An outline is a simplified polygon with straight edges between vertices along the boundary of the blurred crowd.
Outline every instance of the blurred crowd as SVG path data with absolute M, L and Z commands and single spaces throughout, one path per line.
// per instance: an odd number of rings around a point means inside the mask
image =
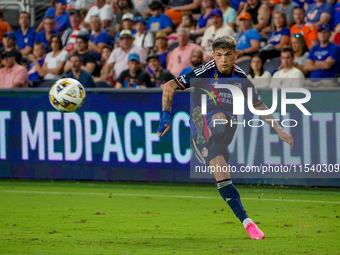
M 248 75 L 257 88 L 276 87 L 333 87 L 337 85 L 333 81 L 340 71 L 340 0 L 257 0 L 188 0 L 53 0 L 39 24 L 32 24 L 30 13 L 21 12 L 19 16 L 19 29 L 14 32 L 6 21 L 6 11 L 0 10 L 0 54 L 1 58 L 0 81 L 0 88 L 27 87 L 49 87 L 57 80 L 64 77 L 76 78 L 86 87 L 137 88 L 161 87 L 165 82 L 189 72 L 212 58 L 212 41 L 223 34 L 233 36 L 237 42 L 238 56 L 236 62 Z

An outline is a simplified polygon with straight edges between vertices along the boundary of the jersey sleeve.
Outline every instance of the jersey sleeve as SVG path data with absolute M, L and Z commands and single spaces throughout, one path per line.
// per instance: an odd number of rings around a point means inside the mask
M 255 89 L 254 85 L 249 78 L 245 78 L 246 80 L 246 84 L 245 88 L 244 95 L 247 100 L 248 96 L 248 88 L 252 88 L 252 102 L 254 107 L 258 106 L 264 103 L 263 102 L 263 101 L 257 90 Z

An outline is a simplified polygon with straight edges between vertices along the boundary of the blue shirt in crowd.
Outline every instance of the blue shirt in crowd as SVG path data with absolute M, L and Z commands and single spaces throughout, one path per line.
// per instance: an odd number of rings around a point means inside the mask
M 36 34 L 35 38 L 34 43 L 40 42 L 44 43 L 44 44 L 46 48 L 46 53 L 50 52 L 49 44 L 48 41 L 45 36 L 45 30 L 42 31 Z M 53 29 L 52 34 L 56 34 L 60 36 L 61 38 L 61 35 L 58 31 L 54 30 Z
M 40 79 L 40 76 L 37 70 L 35 63 L 33 61 L 29 63 L 28 68 L 28 77 L 30 81 L 34 81 L 38 79 L 39 77 Z M 42 66 L 44 63 L 45 58 L 38 60 L 39 65 Z
M 246 0 L 230 0 L 230 2 L 231 6 L 236 10 L 234 11 L 238 11 L 240 3 L 243 2 L 244 2 L 245 4 Z
M 315 23 L 319 21 L 322 13 L 327 13 L 330 15 L 332 15 L 333 10 L 333 6 L 329 3 L 328 2 L 324 2 L 321 6 L 317 7 L 316 4 L 318 3 L 311 3 L 306 12 L 307 22 Z
M 286 27 L 279 31 L 272 31 L 269 35 L 268 39 L 267 44 L 272 44 L 274 46 L 280 43 L 282 36 L 286 36 L 290 37 L 290 28 L 288 28 Z
M 333 43 L 329 43 L 326 47 L 322 48 L 319 44 L 314 46 L 310 51 L 308 58 L 314 61 L 325 61 L 329 56 L 336 61 L 334 65 L 329 69 L 327 70 L 319 69 L 311 72 L 310 78 L 332 78 L 339 72 L 340 64 L 340 47 Z
M 16 43 L 18 47 L 19 50 L 21 50 L 27 46 L 33 48 L 33 46 L 35 38 L 36 33 L 34 29 L 30 27 L 25 35 L 24 36 L 21 29 L 20 29 L 15 32 Z
M 95 34 L 93 34 L 90 36 L 90 40 L 96 45 L 98 45 L 100 43 L 104 43 L 109 45 L 112 46 L 112 40 L 109 34 L 104 30 L 103 30 L 98 34 L 99 35 L 95 37 Z M 96 57 L 98 59 L 102 58 L 101 57 L 101 55 L 92 50 L 92 52 Z
M 69 13 L 65 12 L 61 15 L 57 17 L 55 14 L 55 8 L 48 8 L 43 18 L 43 20 L 47 17 L 53 17 L 55 21 L 55 28 L 58 32 L 62 33 L 65 30 L 71 27 L 70 23 L 69 22 Z
M 172 27 L 173 25 L 170 19 L 167 15 L 163 14 L 161 16 L 155 17 L 151 16 L 148 21 L 146 30 L 157 31 L 168 27 Z
M 237 43 L 237 49 L 240 50 L 244 50 L 251 47 L 251 40 L 255 40 L 261 42 L 261 36 L 259 32 L 254 28 L 252 28 L 247 31 L 239 34 L 236 39 Z

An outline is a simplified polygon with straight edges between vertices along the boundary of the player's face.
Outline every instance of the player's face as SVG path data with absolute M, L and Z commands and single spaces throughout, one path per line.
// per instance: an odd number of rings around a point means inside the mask
M 250 64 L 251 68 L 255 71 L 260 71 L 262 66 L 262 62 L 260 57 L 253 57 Z
M 297 38 L 293 36 L 291 39 L 291 45 L 294 52 L 298 52 L 299 50 L 299 40 Z
M 217 50 L 216 48 L 212 54 L 215 61 L 216 66 L 219 71 L 220 72 L 224 74 L 229 74 L 231 73 L 234 62 L 235 61 L 237 57 L 239 52 L 229 49 L 220 49 L 218 48 Z
M 294 21 L 298 24 L 303 24 L 304 22 L 305 14 L 303 10 L 301 9 L 295 9 L 293 13 L 293 17 Z
M 19 18 L 19 22 L 20 26 L 25 27 L 29 27 L 30 23 L 30 20 L 28 14 L 24 13 L 23 13 L 21 14 L 20 14 Z
M 293 57 L 290 52 L 282 52 L 281 55 L 281 62 L 283 67 L 286 68 L 291 68 L 293 65 Z

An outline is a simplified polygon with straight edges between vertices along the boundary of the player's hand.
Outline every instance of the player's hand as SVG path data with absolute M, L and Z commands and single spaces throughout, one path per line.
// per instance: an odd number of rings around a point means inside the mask
M 168 111 L 163 111 L 162 118 L 161 118 L 159 126 L 157 130 L 157 135 L 160 137 L 164 136 L 168 131 L 170 128 L 170 112 Z
M 288 143 L 289 145 L 290 143 L 290 148 L 293 149 L 294 145 L 294 141 L 292 135 L 288 133 L 282 129 L 279 133 L 278 131 L 279 138 L 283 141 Z

